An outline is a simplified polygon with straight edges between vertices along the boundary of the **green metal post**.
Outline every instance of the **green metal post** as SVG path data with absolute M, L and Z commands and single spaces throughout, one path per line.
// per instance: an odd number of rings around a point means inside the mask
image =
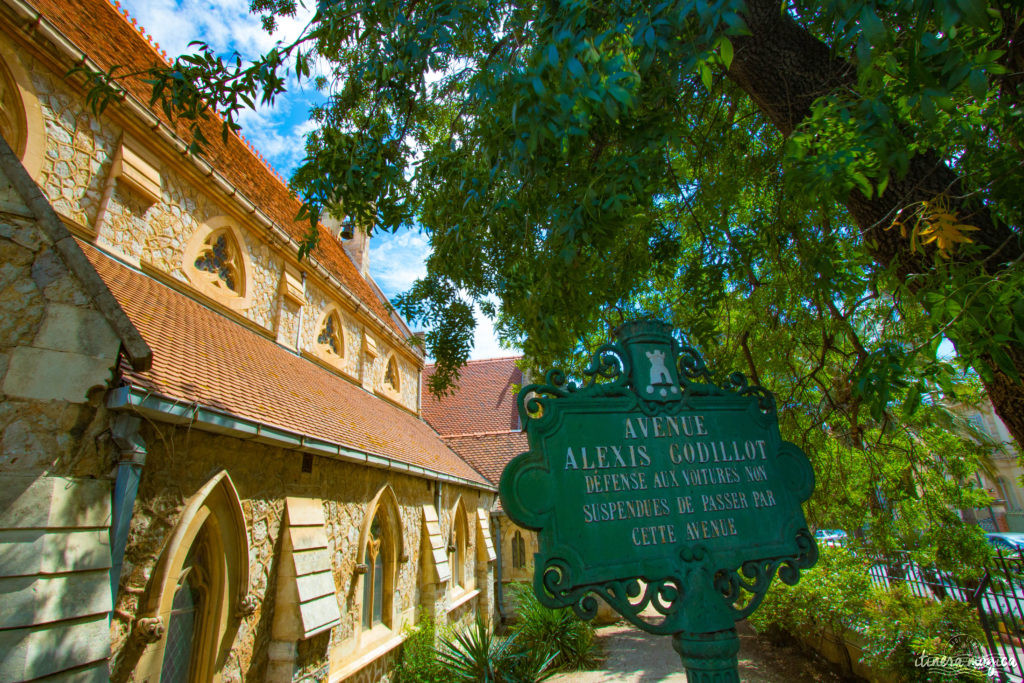
M 711 633 L 678 633 L 673 636 L 673 646 L 680 656 L 686 670 L 688 683 L 739 683 L 737 654 L 739 650 L 739 642 L 735 628 Z

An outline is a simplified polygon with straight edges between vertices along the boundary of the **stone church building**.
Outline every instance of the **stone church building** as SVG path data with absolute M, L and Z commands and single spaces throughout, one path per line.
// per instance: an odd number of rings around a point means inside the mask
M 423 395 L 422 416 L 440 434 L 447 445 L 479 471 L 496 487 L 506 465 L 516 456 L 528 450 L 528 440 L 520 419 L 517 402 L 518 391 L 530 382 L 528 373 L 520 369 L 521 356 L 469 361 L 461 371 L 458 390 L 442 397 Z M 500 500 L 496 500 L 492 512 L 494 542 L 498 550 L 496 594 L 495 599 L 498 612 L 504 618 L 516 610 L 506 591 L 510 583 L 533 581 L 534 567 L 533 558 L 538 549 L 537 533 L 514 524 L 501 507 Z M 428 364 L 424 369 L 424 382 L 433 374 L 434 367 Z
M 299 206 L 281 178 L 238 136 L 222 141 L 217 120 L 207 121 L 205 156 L 190 156 L 180 127 L 148 108 L 148 87 L 135 75 L 121 80 L 126 96 L 97 116 L 86 103 L 82 79 L 67 74 L 77 64 L 139 72 L 165 59 L 135 22 L 105 0 L 0 0 L 0 427 L 0 681 L 375 681 L 388 676 L 410 625 L 428 616 L 443 624 L 493 619 L 496 556 L 489 515 L 497 500 L 495 484 L 422 419 L 424 356 L 369 276 L 366 236 L 322 224 L 320 247 L 311 258 L 296 258 L 305 225 L 294 221 Z

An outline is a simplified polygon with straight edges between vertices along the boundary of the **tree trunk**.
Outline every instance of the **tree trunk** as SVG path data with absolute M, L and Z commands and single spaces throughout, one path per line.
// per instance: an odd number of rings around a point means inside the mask
M 789 13 L 781 10 L 778 0 L 747 0 L 746 20 L 752 35 L 733 37 L 735 54 L 728 74 L 753 100 L 774 125 L 787 137 L 810 113 L 812 104 L 816 98 L 841 89 L 855 89 L 856 69 L 852 64 L 833 55 L 830 48 L 796 23 Z M 983 255 L 969 264 L 980 273 L 995 273 L 1005 264 L 1022 256 L 1022 242 L 1008 226 L 995 222 L 986 210 L 958 204 L 961 194 L 958 177 L 945 162 L 932 154 L 922 154 L 912 158 L 906 178 L 892 179 L 882 196 L 869 199 L 856 189 L 847 199 L 847 208 L 870 248 L 874 261 L 884 268 L 893 263 L 902 278 L 931 271 L 932 257 L 912 251 L 908 240 L 895 229 L 887 229 L 904 208 L 947 191 L 959 216 L 980 229 L 970 236 L 986 248 Z M 993 363 L 991 358 L 983 357 L 980 363 L 992 371 L 992 378 L 983 383 L 996 411 L 1020 446 L 1024 449 L 1024 383 L 1012 380 Z M 1024 345 L 1008 344 L 1003 347 L 1020 375 L 1024 378 Z M 970 341 L 952 325 L 947 333 L 954 343 Z M 922 278 L 913 280 L 917 289 L 923 288 Z

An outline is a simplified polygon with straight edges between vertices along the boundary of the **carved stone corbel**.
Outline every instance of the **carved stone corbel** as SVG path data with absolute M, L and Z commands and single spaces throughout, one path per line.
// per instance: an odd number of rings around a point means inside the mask
M 259 604 L 259 600 L 253 593 L 249 593 L 241 597 L 238 604 L 235 615 L 236 617 L 241 619 L 252 615 L 256 610 Z
M 165 628 L 161 618 L 157 617 L 144 617 L 137 620 L 135 627 L 135 632 L 140 639 L 147 644 L 151 644 L 157 642 L 163 637 Z

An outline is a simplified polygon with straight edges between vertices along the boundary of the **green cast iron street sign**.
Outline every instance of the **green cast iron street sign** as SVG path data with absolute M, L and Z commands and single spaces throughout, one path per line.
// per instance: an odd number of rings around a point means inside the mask
M 696 350 L 678 344 L 669 325 L 652 320 L 627 323 L 616 330 L 617 343 L 604 344 L 593 357 L 584 386 L 577 386 L 556 369 L 546 372 L 544 383 L 523 387 L 517 399 L 531 449 L 513 459 L 502 473 L 499 490 L 503 508 L 516 524 L 539 531 L 534 587 L 540 601 L 550 607 L 572 606 L 582 618 L 595 616 L 599 596 L 638 627 L 653 633 L 671 635 L 692 680 L 725 674 L 725 680 L 737 680 L 735 621 L 747 617 L 760 603 L 775 573 L 789 585 L 817 561 L 817 549 L 800 506 L 813 492 L 814 476 L 807 456 L 795 445 L 780 439 L 774 397 L 735 372 L 724 385 L 715 385 Z M 658 616 L 652 619 L 640 613 L 651 607 Z

